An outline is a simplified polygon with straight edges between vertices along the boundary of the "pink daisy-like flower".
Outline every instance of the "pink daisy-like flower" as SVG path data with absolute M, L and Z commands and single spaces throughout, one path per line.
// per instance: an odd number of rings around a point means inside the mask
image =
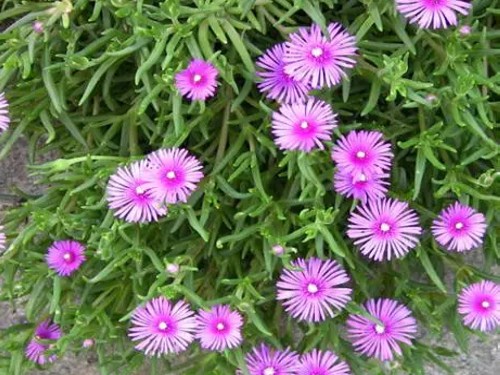
M 243 319 L 239 313 L 231 310 L 229 306 L 225 305 L 218 305 L 213 307 L 210 311 L 199 311 L 197 319 L 199 330 L 195 337 L 200 340 L 201 348 L 216 351 L 221 351 L 234 348 L 240 345 L 242 341 L 241 328 L 243 325 Z
M 28 344 L 25 350 L 26 357 L 31 361 L 41 365 L 54 362 L 58 357 L 54 354 L 48 356 L 44 353 L 52 346 L 49 342 L 58 340 L 62 334 L 59 326 L 53 323 L 49 320 L 45 320 L 36 327 L 33 337 Z
M 472 5 L 469 1 L 453 0 L 396 0 L 397 8 L 400 13 L 412 23 L 416 23 L 421 28 L 431 28 L 433 29 L 446 28 L 451 25 L 457 25 L 457 12 L 463 15 L 467 15 Z
M 142 351 L 147 355 L 154 356 L 159 356 L 163 354 L 176 353 L 184 351 L 195 338 L 194 334 L 198 327 L 194 313 L 186 302 L 180 300 L 174 305 L 168 300 L 162 296 L 153 299 L 141 307 L 136 308 L 131 318 L 132 326 L 129 330 L 129 336 L 132 341 L 137 341 L 136 349 Z
M 9 104 L 3 92 L 1 92 L 0 95 L 0 134 L 9 128 L 10 123 L 9 108 Z
M 266 344 L 262 344 L 252 350 L 252 352 L 247 354 L 245 360 L 250 375 L 296 375 L 299 363 L 299 356 L 294 352 L 287 349 L 283 351 L 279 351 L 269 348 Z
M 385 180 L 389 177 L 389 174 L 383 173 L 378 174 L 378 173 L 373 174 L 361 172 L 346 172 L 337 171 L 334 176 L 334 187 L 336 192 L 346 197 L 351 197 L 355 199 L 359 199 L 362 203 L 368 200 L 374 200 L 385 197 L 389 183 Z
M 384 141 L 382 133 L 375 131 L 350 131 L 346 136 L 342 136 L 333 147 L 332 158 L 337 164 L 338 170 L 342 173 L 358 173 L 360 172 L 372 174 L 379 174 L 391 168 L 393 155 L 390 143 Z
M 64 240 L 60 241 L 55 241 L 48 249 L 46 256 L 46 260 L 48 267 L 55 271 L 60 276 L 69 276 L 74 272 L 79 269 L 86 259 L 84 253 L 86 248 L 80 243 L 73 240 Z
M 434 221 L 431 229 L 434 237 L 437 242 L 448 250 L 461 252 L 471 250 L 478 247 L 482 244 L 484 235 L 487 227 L 484 215 L 479 213 L 469 206 L 463 205 L 458 202 L 456 202 L 444 209 Z
M 351 314 L 346 322 L 348 335 L 351 340 L 356 351 L 371 357 L 377 358 L 383 361 L 388 361 L 393 360 L 395 354 L 402 355 L 400 344 L 402 343 L 410 345 L 417 331 L 417 323 L 408 308 L 394 300 L 381 298 L 368 300 L 364 306 L 368 313 L 374 318 L 381 322 L 377 323 L 363 316 L 355 314 Z
M 4 232 L 3 233 L 4 227 L 0 225 L 0 254 L 5 250 L 6 246 L 6 236 Z
M 341 24 L 333 23 L 328 26 L 328 37 L 325 36 L 318 25 L 314 24 L 309 28 L 303 27 L 296 32 L 290 35 L 290 42 L 285 42 L 285 53 L 283 57 L 286 73 L 296 79 L 309 83 L 312 88 L 330 87 L 340 82 L 342 78 L 346 76 L 345 69 L 353 67 L 356 63 L 355 58 L 357 49 L 355 37 L 349 34 Z
M 297 375 L 347 375 L 351 374 L 349 367 L 344 361 L 340 361 L 338 357 L 332 351 L 320 351 L 316 349 L 306 354 L 302 355 Z
M 261 92 L 265 94 L 267 98 L 275 100 L 284 103 L 289 103 L 302 102 L 307 98 L 309 87 L 306 83 L 295 79 L 284 71 L 285 65 L 283 58 L 285 51 L 285 44 L 281 43 L 276 45 L 269 49 L 257 60 L 256 65 L 264 71 L 256 72 L 261 81 L 256 85 Z
M 459 296 L 458 311 L 463 317 L 464 324 L 474 329 L 478 329 L 485 332 L 493 330 L 500 326 L 500 285 L 488 280 L 482 280 L 482 281 L 472 284 L 463 289 Z
M 115 174 L 111 176 L 106 189 L 106 196 L 110 209 L 114 210 L 115 216 L 128 222 L 146 222 L 157 221 L 161 216 L 165 215 L 167 211 L 163 204 L 153 198 L 153 194 L 144 187 L 146 182 L 144 175 L 149 171 L 147 161 L 143 160 L 135 162 L 128 166 L 118 168 Z
M 416 212 L 409 207 L 407 202 L 403 202 L 390 198 L 384 198 L 374 201 L 370 200 L 356 208 L 349 218 L 347 234 L 349 238 L 354 239 L 354 244 L 360 246 L 361 253 L 371 259 L 378 261 L 389 260 L 402 257 L 412 249 L 417 246 L 422 229 L 419 225 L 419 220 Z
M 280 107 L 279 112 L 274 112 L 272 118 L 272 132 L 275 137 L 275 143 L 283 150 L 297 150 L 309 152 L 314 148 L 324 149 L 323 141 L 331 140 L 333 130 L 337 125 L 336 116 L 328 104 L 320 100 L 311 98 L 305 103 L 284 104 Z
M 150 190 L 154 198 L 161 202 L 171 203 L 186 202 L 204 176 L 202 171 L 202 165 L 198 159 L 190 154 L 186 149 L 172 148 L 170 149 L 160 149 L 148 155 L 149 171 L 144 177 L 146 181 L 145 188 Z
M 193 59 L 189 64 L 187 68 L 176 74 L 175 79 L 175 84 L 181 95 L 191 100 L 200 100 L 202 101 L 213 96 L 216 92 L 218 71 L 212 64 L 200 59 Z
M 300 258 L 292 262 L 292 266 L 299 269 L 287 269 L 283 270 L 277 283 L 277 300 L 282 300 L 286 311 L 299 320 L 305 320 L 311 322 L 316 322 L 325 320 L 327 316 L 333 317 L 335 314 L 335 310 L 342 310 L 351 299 L 352 289 L 340 286 L 346 284 L 350 279 L 344 269 L 334 260 L 323 260 L 316 258 L 302 259 Z

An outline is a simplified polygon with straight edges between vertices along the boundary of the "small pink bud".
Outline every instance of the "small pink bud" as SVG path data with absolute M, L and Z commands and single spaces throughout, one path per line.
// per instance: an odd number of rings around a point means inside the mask
M 35 21 L 34 23 L 33 21 L 32 27 L 33 31 L 39 34 L 43 33 L 44 29 L 44 26 L 42 22 L 40 21 Z
M 427 94 L 425 98 L 427 102 L 431 103 L 431 104 L 437 101 L 438 99 L 439 98 L 435 95 L 431 93 L 429 94 Z
M 459 28 L 459 34 L 463 37 L 465 37 L 471 34 L 472 30 L 470 26 L 468 25 L 464 25 Z
M 93 346 L 95 342 L 94 341 L 94 340 L 89 338 L 84 340 L 82 346 L 85 348 L 89 348 Z
M 171 274 L 177 274 L 179 271 L 179 265 L 174 263 L 168 263 L 166 267 L 166 271 Z
M 272 253 L 277 256 L 280 256 L 284 254 L 285 250 L 281 245 L 274 245 L 272 248 Z

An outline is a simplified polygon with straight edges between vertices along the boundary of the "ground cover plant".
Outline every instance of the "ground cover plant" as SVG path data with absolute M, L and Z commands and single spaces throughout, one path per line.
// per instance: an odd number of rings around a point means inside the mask
M 96 351 L 101 373 L 301 375 L 423 373 L 428 362 L 454 373 L 442 359 L 468 350 L 468 337 L 496 331 L 500 322 L 500 278 L 494 270 L 500 259 L 495 229 L 498 204 L 498 147 L 495 137 L 499 108 L 500 33 L 495 27 L 499 1 L 423 0 L 380 0 L 350 1 L 321 0 L 210 0 L 188 1 L 118 0 L 4 1 L 0 9 L 0 158 L 4 158 L 21 135 L 29 139 L 30 170 L 42 188 L 37 196 L 16 189 L 20 202 L 6 213 L 0 235 L 1 298 L 24 310 L 26 321 L 1 331 L 0 373 L 21 374 L 35 367 L 48 368 L 68 352 Z M 456 346 L 448 348 L 432 343 L 448 330 L 455 336 Z M 469 265 L 471 253 L 485 256 L 482 266 Z M 50 153 L 53 161 L 38 163 L 38 157 Z

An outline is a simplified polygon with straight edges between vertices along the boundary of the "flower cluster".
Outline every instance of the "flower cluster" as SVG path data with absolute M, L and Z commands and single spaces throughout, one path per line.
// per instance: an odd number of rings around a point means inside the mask
M 142 160 L 134 162 L 128 166 L 120 167 L 109 179 L 106 194 L 109 206 L 114 212 L 117 217 L 128 222 L 147 222 L 156 221 L 167 213 L 167 204 L 174 204 L 186 201 L 203 178 L 202 165 L 198 159 L 190 154 L 187 150 L 179 148 L 160 149 L 148 155 Z

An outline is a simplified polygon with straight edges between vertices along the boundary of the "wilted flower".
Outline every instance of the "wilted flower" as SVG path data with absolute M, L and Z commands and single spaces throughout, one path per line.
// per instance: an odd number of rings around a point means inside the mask
M 26 357 L 31 361 L 41 365 L 54 362 L 58 357 L 54 354 L 47 356 L 46 352 L 52 345 L 48 342 L 58 340 L 61 336 L 61 332 L 60 327 L 49 320 L 45 320 L 36 327 L 33 337 L 28 344 L 25 350 Z
M 371 316 L 381 323 L 377 323 L 363 316 L 355 314 L 351 314 L 346 322 L 348 335 L 351 340 L 356 351 L 371 357 L 377 358 L 383 361 L 389 361 L 394 359 L 394 353 L 401 355 L 402 353 L 400 346 L 401 343 L 411 345 L 411 340 L 414 338 L 417 331 L 417 323 L 408 308 L 394 300 L 381 298 L 368 300 L 364 307 Z
M 333 317 L 336 311 L 341 310 L 350 301 L 351 297 L 352 289 L 342 286 L 351 280 L 343 268 L 334 260 L 323 260 L 316 258 L 302 259 L 300 258 L 292 262 L 292 266 L 298 268 L 297 270 L 291 269 L 284 269 L 277 284 L 277 300 L 282 300 L 286 311 L 299 320 L 305 320 L 311 322 L 316 322 L 325 320 L 327 316 Z
M 86 338 L 88 339 L 83 340 L 82 346 L 85 348 L 89 348 L 93 346 L 95 343 L 96 342 L 92 339 L 90 338 Z
M 73 240 L 64 240 L 60 241 L 55 241 L 48 249 L 46 256 L 46 261 L 49 267 L 53 270 L 60 276 L 69 276 L 74 272 L 80 268 L 80 267 L 86 259 L 84 254 L 85 250 L 85 246 L 78 242 Z
M 455 0 L 396 0 L 397 8 L 411 23 L 417 23 L 420 28 L 431 28 L 433 29 L 446 28 L 451 25 L 455 25 L 458 23 L 456 12 L 466 16 L 472 6 L 469 1 Z
M 187 68 L 176 74 L 175 79 L 175 84 L 181 95 L 192 100 L 205 100 L 213 96 L 216 92 L 218 71 L 211 63 L 198 59 L 193 59 L 189 64 Z
M 242 341 L 241 329 L 243 325 L 243 320 L 240 314 L 236 311 L 232 311 L 228 305 L 218 305 L 213 307 L 210 311 L 206 311 L 200 310 L 197 317 L 198 329 L 196 336 L 200 341 L 202 348 L 217 351 L 221 351 L 234 348 L 240 345 Z
M 482 281 L 472 284 L 463 289 L 459 296 L 458 311 L 463 317 L 464 324 L 474 329 L 478 329 L 481 331 L 490 331 L 495 329 L 500 326 L 500 285 L 491 281 L 483 280 Z

